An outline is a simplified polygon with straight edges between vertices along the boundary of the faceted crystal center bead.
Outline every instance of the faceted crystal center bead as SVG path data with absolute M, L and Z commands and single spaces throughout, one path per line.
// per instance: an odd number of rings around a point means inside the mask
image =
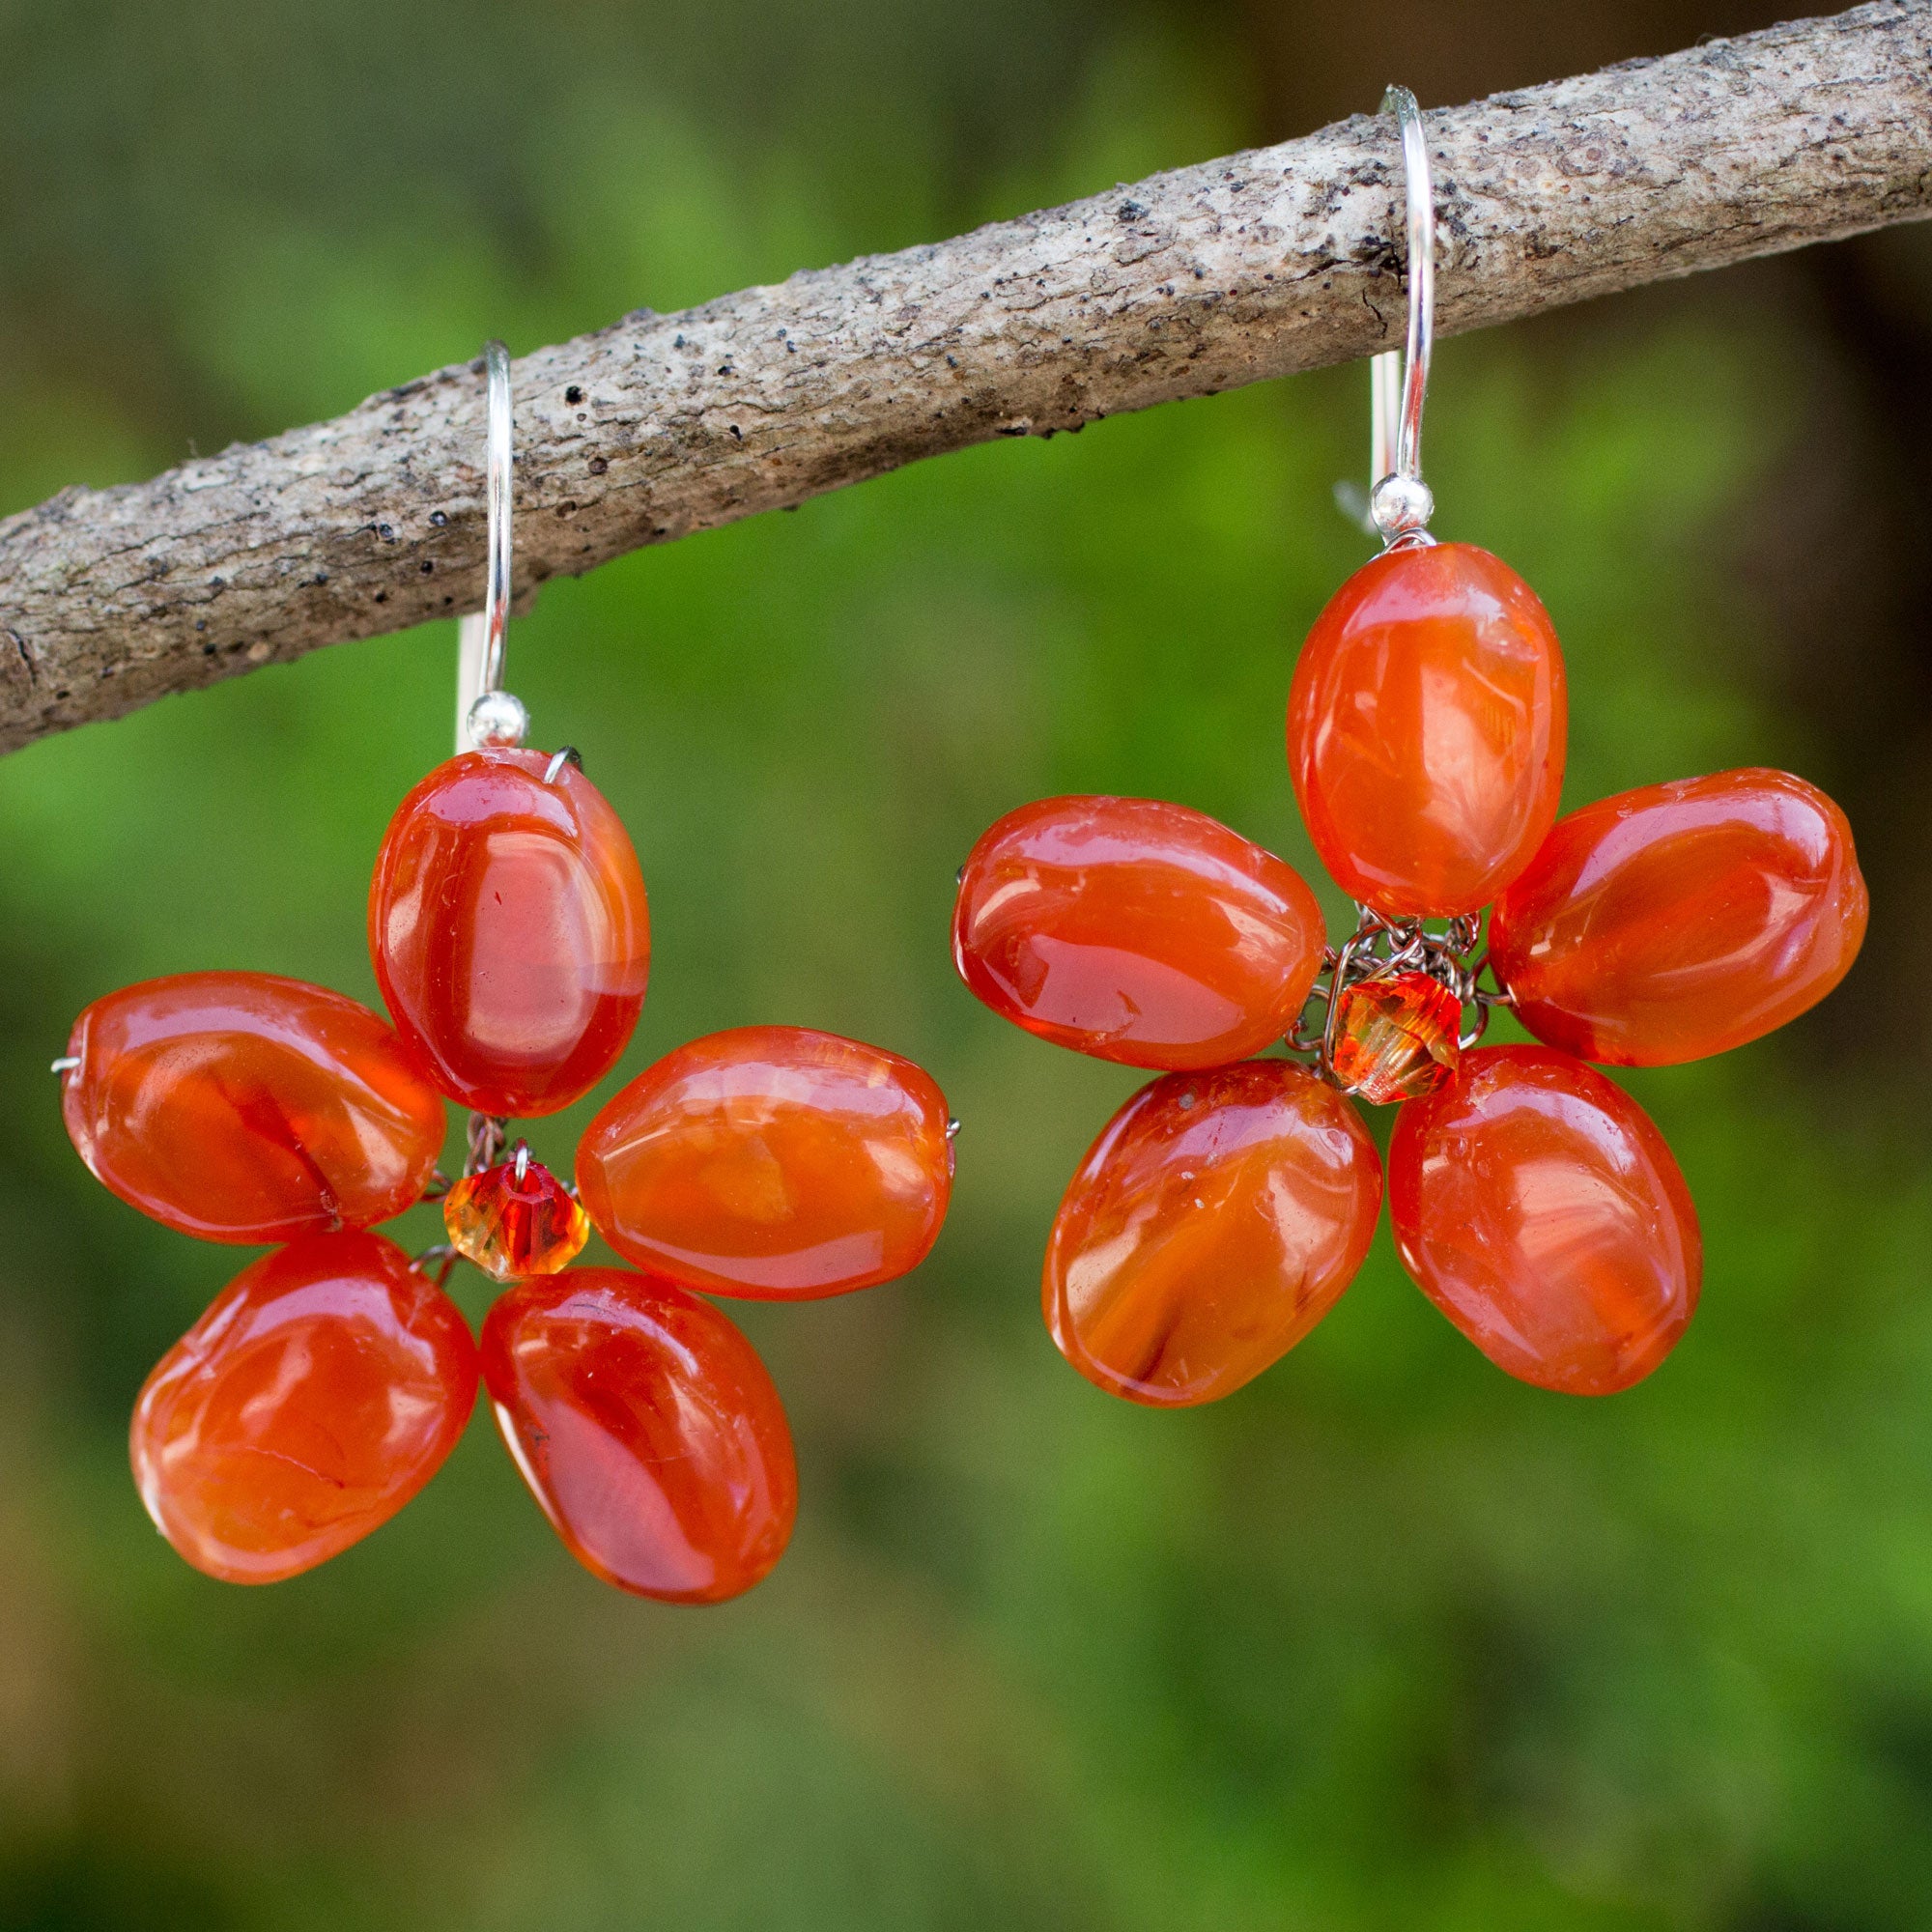
M 528 1155 L 527 1148 L 521 1142 L 512 1159 L 456 1182 L 444 1200 L 444 1221 L 451 1242 L 458 1252 L 499 1282 L 557 1273 L 569 1265 L 587 1242 L 591 1223 L 582 1207 L 558 1179 Z
M 1420 1097 L 1439 1088 L 1454 1072 L 1460 1057 L 1461 1006 L 1453 991 L 1427 973 L 1409 972 L 1350 984 L 1338 996 L 1330 1062 L 1341 1089 L 1378 1105 Z

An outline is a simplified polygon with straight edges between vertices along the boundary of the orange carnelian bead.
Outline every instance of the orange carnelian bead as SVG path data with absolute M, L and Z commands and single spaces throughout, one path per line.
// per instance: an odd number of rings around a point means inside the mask
M 1287 1034 L 1298 1016 L 1321 961 L 1324 938 L 1321 910 L 1310 889 L 1287 864 L 1205 814 L 1181 806 L 1139 799 L 1083 796 L 1044 800 L 1009 813 L 980 837 L 962 871 L 953 923 L 954 963 L 969 988 L 996 1012 L 1041 1037 L 1109 1061 L 1162 1069 L 1200 1069 L 1246 1057 Z
M 453 1248 L 498 1282 L 554 1274 L 567 1267 L 587 1242 L 591 1224 L 576 1199 L 549 1170 L 524 1155 L 455 1181 L 443 1201 L 444 1225 Z
M 368 929 L 377 977 L 398 1029 L 433 1067 L 442 1091 L 469 1108 L 493 1115 L 524 1117 L 553 1114 L 590 1089 L 614 1064 L 635 1028 L 648 980 L 649 932 L 644 884 L 623 825 L 594 786 L 568 762 L 547 782 L 548 753 L 497 748 L 468 753 L 438 766 L 403 802 L 384 837 L 371 888 Z
M 1845 816 L 1824 793 L 1787 773 L 1747 769 L 1642 788 L 1594 804 L 1560 820 L 1529 867 L 1497 902 L 1490 927 L 1492 963 L 1523 1024 L 1539 1037 L 1590 1061 L 1628 1065 L 1672 1065 L 1723 1051 L 1768 1034 L 1823 999 L 1847 973 L 1864 937 L 1869 904 Z
M 1443 544 L 1386 552 L 1350 577 L 1317 620 L 1296 664 L 1289 708 L 1288 750 L 1294 788 L 1313 842 L 1335 880 L 1354 898 L 1389 916 L 1460 916 L 1481 910 L 1528 863 L 1555 818 L 1566 755 L 1566 682 L 1558 641 L 1544 607 L 1523 581 L 1494 556 L 1470 545 Z
M 1285 1060 L 1259 1060 L 1194 1074 L 1170 1074 L 1141 1089 L 1110 1122 L 1069 1184 L 1053 1228 L 1043 1272 L 1043 1311 L 1055 1344 L 1079 1372 L 1106 1391 L 1152 1406 L 1190 1406 L 1227 1396 L 1271 1365 L 1320 1321 L 1356 1273 L 1371 1242 L 1383 1191 L 1379 1158 L 1359 1116 L 1334 1090 Z
M 62 1115 L 74 1146 L 93 1174 L 123 1200 L 180 1232 L 220 1242 L 260 1243 L 390 1218 L 415 1203 L 431 1178 L 446 1130 L 443 1103 L 396 1036 L 375 1013 L 340 994 L 294 980 L 239 972 L 203 972 L 147 981 L 99 999 L 80 1015 L 70 1038 L 68 1056 L 79 1062 L 65 1081 Z
M 265 1583 L 295 1577 L 344 1550 L 392 1517 L 431 1479 L 462 1434 L 475 1399 L 475 1348 L 460 1311 L 393 1244 L 372 1234 L 313 1235 L 253 1263 L 237 1277 L 151 1374 L 135 1407 L 129 1448 L 137 1486 L 151 1517 L 176 1549 L 193 1566 L 227 1582 Z
M 1694 1208 L 1675 1159 L 1648 1116 L 1610 1080 L 1567 1055 L 1540 1047 L 1505 1046 L 1472 1051 L 1448 1086 L 1401 1109 L 1389 1151 L 1390 1204 L 1400 1258 L 1423 1291 L 1492 1362 L 1524 1381 L 1571 1394 L 1599 1395 L 1626 1389 L 1652 1372 L 1672 1349 L 1695 1311 L 1701 1278 L 1701 1241 Z
M 1461 1003 L 1450 989 L 1427 973 L 1410 972 L 1350 984 L 1337 996 L 1330 1060 L 1338 1087 L 1378 1106 L 1419 1096 L 1435 1090 L 1453 1073 L 1460 1056 Z
M 580 1144 L 576 1171 L 582 1205 L 611 1246 L 628 1259 L 712 1293 L 760 1299 L 813 1299 L 876 1285 L 907 1272 L 926 1256 L 946 1216 L 953 1170 L 946 1105 L 937 1084 L 914 1063 L 873 1046 L 803 1028 L 762 1026 L 717 1033 L 675 1049 L 615 1095 L 594 1119 Z
M 753 1587 L 775 1566 L 789 1541 L 798 1499 L 794 1452 L 781 1399 L 751 1343 L 719 1310 L 669 1282 L 622 1270 L 586 1268 L 521 1285 L 501 1295 L 487 1318 L 482 1344 L 483 1372 L 499 1427 L 518 1467 L 567 1548 L 591 1573 L 629 1591 L 672 1603 L 716 1604 Z

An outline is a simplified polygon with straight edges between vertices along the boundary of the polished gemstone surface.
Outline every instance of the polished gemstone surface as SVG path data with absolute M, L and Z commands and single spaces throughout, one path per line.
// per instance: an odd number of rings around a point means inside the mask
M 1491 929 L 1492 961 L 1524 1026 L 1539 1037 L 1589 1061 L 1627 1065 L 1673 1065 L 1723 1051 L 1770 1033 L 1824 998 L 1848 972 L 1865 934 L 1869 902 L 1845 816 L 1829 798 L 1800 778 L 1748 768 L 1642 788 L 1599 802 L 1564 817 L 1494 908 Z
M 1460 916 L 1480 910 L 1527 865 L 1555 819 L 1565 762 L 1567 706 L 1564 666 L 1555 634 L 1542 604 L 1519 576 L 1492 554 L 1462 543 L 1384 553 L 1350 577 L 1317 620 L 1296 664 L 1289 707 L 1288 752 L 1294 787 L 1313 842 L 1336 882 L 1352 897 L 1389 916 Z
M 617 1269 L 586 1268 L 522 1284 L 501 1295 L 487 1318 L 482 1344 L 483 1371 L 501 1433 L 523 1475 L 567 1548 L 593 1574 L 627 1590 L 671 1603 L 707 1604 L 734 1597 L 759 1581 L 784 1552 L 796 1512 L 796 1470 L 789 1430 L 778 1393 L 751 1344 L 721 1311 L 666 1280 Z
M 981 836 L 963 868 L 953 921 L 954 963 L 969 988 L 996 1012 L 1043 1038 L 1100 1058 L 1151 1068 L 1199 1068 L 1244 1058 L 1287 1034 L 1299 1013 L 1321 963 L 1324 940 L 1321 914 L 1310 889 L 1287 864 L 1206 815 L 1185 807 L 1142 799 L 1085 796 L 1042 800 L 1008 814 Z
M 150 1375 L 135 1407 L 129 1445 L 135 1480 L 149 1514 L 174 1548 L 193 1566 L 222 1580 L 253 1584 L 280 1580 L 313 1568 L 364 1537 L 402 1508 L 433 1476 L 463 1432 L 476 1394 L 476 1351 L 461 1313 L 392 1243 L 372 1234 L 313 1235 L 254 1262 L 238 1276 Z
M 1413 1098 L 1435 1090 L 1451 1076 L 1458 1063 L 1462 1008 L 1452 991 L 1429 974 L 1414 972 L 1353 983 L 1339 994 L 1331 1064 L 1341 1089 L 1378 1105 Z
M 1172 1073 L 1146 1086 L 1117 1114 L 1091 1150 L 1065 1193 L 1050 1237 L 1043 1275 L 1043 1311 L 1055 1344 L 1080 1373 L 1107 1391 L 1152 1406 L 1191 1406 L 1228 1395 L 1266 1369 L 1321 1321 L 1356 1272 L 1370 1245 L 1382 1196 L 1382 1173 L 1377 1151 L 1355 1110 L 1333 1089 L 1286 1061 L 1260 1059 L 1195 1074 Z
M 499 1282 L 554 1274 L 568 1266 L 587 1242 L 592 1225 L 566 1186 L 542 1164 L 527 1159 L 520 1176 L 515 1158 L 454 1182 L 443 1202 L 444 1222 L 451 1243 L 460 1254 Z
M 1567 1393 L 1597 1395 L 1626 1389 L 1652 1372 L 1673 1349 L 1695 1310 L 1701 1280 L 1701 1241 L 1694 1208 L 1676 1161 L 1647 1115 L 1609 1079 L 1566 1054 L 1534 1045 L 1471 1050 L 1452 1082 L 1399 1113 L 1389 1155 L 1390 1205 L 1400 1258 L 1425 1293 L 1496 1364 L 1524 1381 Z
M 937 1236 L 949 1205 L 953 1168 L 946 1103 L 935 1082 L 915 1064 L 881 1049 L 810 1029 L 766 1026 L 731 1030 L 688 1042 L 646 1070 L 602 1108 L 581 1141 L 576 1173 L 583 1207 L 613 1248 L 634 1262 L 712 1293 L 769 1299 L 804 1299 L 838 1293 L 889 1281 L 919 1264 Z
M 62 1109 L 69 1134 L 88 1168 L 115 1194 L 158 1221 L 199 1238 L 235 1243 L 283 1242 L 305 1233 L 374 1224 L 413 1206 L 430 1180 L 445 1134 L 445 1107 L 420 1065 L 380 1017 L 345 996 L 294 980 L 239 972 L 204 972 L 146 981 L 103 997 L 79 1015 L 66 1050 L 81 1064 L 63 1079 Z
M 495 1116 L 525 1118 L 554 1113 L 589 1090 L 613 1065 L 635 1029 L 649 975 L 649 926 L 643 881 L 625 828 L 595 787 L 568 762 L 546 783 L 548 753 L 503 749 L 465 753 L 436 768 L 404 801 L 384 837 L 370 892 L 369 936 L 378 980 L 398 1030 L 433 1070 L 443 1092 L 466 1106 Z

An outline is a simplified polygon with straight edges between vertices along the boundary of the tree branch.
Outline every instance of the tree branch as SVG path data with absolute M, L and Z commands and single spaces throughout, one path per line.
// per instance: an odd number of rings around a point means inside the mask
M 1168 174 L 936 244 L 804 273 L 665 318 L 646 312 L 518 363 L 517 553 L 519 592 L 642 546 L 781 506 L 986 439 L 1067 431 L 1111 414 L 1360 356 L 1400 340 L 1399 151 L 1392 122 L 1358 117 L 1300 140 Z M 143 485 L 63 494 L 0 525 L 0 750 L 332 642 L 399 629 L 481 604 L 483 386 L 474 365 L 444 370 L 373 398 L 341 418 L 184 465 Z M 1932 213 L 1932 0 L 1884 0 L 1848 12 L 1427 115 L 1438 201 L 1437 329 L 1464 331 L 1587 298 Z

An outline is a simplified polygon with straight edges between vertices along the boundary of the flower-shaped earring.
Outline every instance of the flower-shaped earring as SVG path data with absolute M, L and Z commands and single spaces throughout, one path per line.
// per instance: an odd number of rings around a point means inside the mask
M 746 1337 L 698 1293 L 792 1301 L 846 1293 L 904 1274 L 931 1248 L 951 1197 L 953 1123 L 930 1076 L 895 1054 L 825 1033 L 775 1025 L 724 1032 L 677 1048 L 614 1095 L 585 1132 L 569 1189 L 508 1139 L 508 1120 L 554 1114 L 603 1079 L 630 1040 L 646 992 L 650 935 L 643 879 L 624 827 L 570 753 L 524 751 L 525 707 L 500 687 L 509 586 L 510 401 L 507 353 L 488 347 L 490 559 L 486 613 L 465 624 L 458 754 L 407 797 L 384 837 L 369 898 L 370 951 L 394 1028 L 345 995 L 272 975 L 212 971 L 149 981 L 99 999 L 81 1014 L 62 1061 L 64 1120 L 81 1158 L 114 1193 L 165 1225 L 214 1242 L 280 1244 L 236 1278 L 147 1379 L 134 1413 L 130 1451 L 140 1495 L 163 1535 L 194 1566 L 227 1581 L 271 1582 L 311 1569 L 379 1527 L 428 1482 L 465 1429 L 481 1377 L 515 1463 L 567 1548 L 598 1577 L 670 1603 L 721 1602 L 757 1583 L 786 1548 L 797 1501 L 794 1451 L 779 1394 Z M 460 1254 L 509 1287 L 489 1312 L 480 1351 L 442 1285 Z M 413 1261 L 371 1228 L 424 1200 L 441 1198 L 449 1240 Z M 449 1099 L 470 1110 L 465 1174 L 451 1186 L 437 1173 Z M 570 1267 L 594 1224 L 633 1268 Z
M 954 958 L 968 986 L 995 1010 L 1037 1035 L 1104 1059 L 1165 1071 L 1116 1114 L 1074 1176 L 1052 1229 L 1042 1281 L 1047 1326 L 1065 1358 L 1104 1390 L 1155 1406 L 1195 1405 L 1232 1392 L 1269 1365 L 1320 1321 L 1362 1264 L 1379 1212 L 1384 1179 L 1374 1143 L 1343 1094 L 1402 1106 L 1391 1144 L 1389 1188 L 1399 1257 L 1423 1291 L 1493 1362 L 1532 1384 L 1591 1395 L 1628 1388 L 1662 1362 L 1692 1316 L 1702 1279 L 1700 1231 L 1677 1163 L 1642 1109 L 1585 1061 L 1645 1066 L 1691 1060 L 1761 1037 L 1824 998 L 1848 970 L 1863 936 L 1868 905 L 1843 813 L 1802 779 L 1752 769 L 1645 788 L 1556 819 L 1567 735 L 1564 666 L 1548 614 L 1518 575 L 1481 549 L 1434 541 L 1418 452 L 1433 319 L 1433 218 L 1426 147 L 1413 96 L 1393 88 L 1407 184 L 1408 331 L 1406 354 L 1376 357 L 1373 519 L 1386 549 L 1344 584 L 1315 624 L 1295 669 L 1287 721 L 1291 775 L 1316 851 L 1358 906 L 1356 930 L 1329 949 L 1312 892 L 1283 862 L 1197 811 L 1146 800 L 1068 797 L 1025 807 L 991 827 L 962 867 L 953 928 Z M 1477 1046 L 1493 1006 L 1508 1005 L 1544 1046 Z M 1291 1058 L 1247 1059 L 1281 1038 Z

